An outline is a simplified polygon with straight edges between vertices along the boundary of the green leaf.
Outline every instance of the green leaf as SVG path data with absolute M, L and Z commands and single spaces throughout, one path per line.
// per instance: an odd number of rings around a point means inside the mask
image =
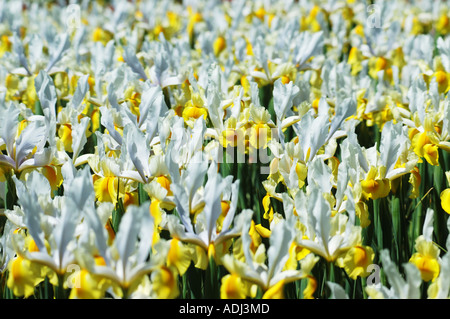
M 138 193 L 139 205 L 140 205 L 146 201 L 149 200 L 149 196 L 147 192 L 145 191 L 143 187 L 144 185 L 141 183 L 139 183 L 138 186 Z
M 125 211 L 122 200 L 120 197 L 115 208 L 112 213 L 112 224 L 114 232 L 117 233 L 119 229 L 120 222 L 125 212 Z

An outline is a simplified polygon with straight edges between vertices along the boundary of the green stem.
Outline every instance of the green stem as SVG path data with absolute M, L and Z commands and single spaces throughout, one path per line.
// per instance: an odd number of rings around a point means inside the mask
M 52 299 L 53 297 L 53 290 L 48 278 L 49 277 L 45 277 L 44 282 L 44 293 L 45 299 Z
M 213 256 L 209 257 L 209 262 L 208 267 L 206 271 L 206 276 L 205 291 L 204 298 L 209 299 L 218 299 L 219 297 L 218 283 L 217 272 L 216 264 L 214 258 Z
M 362 290 L 363 295 L 363 299 L 367 299 L 368 297 L 366 290 L 367 282 L 366 278 L 360 277 Z
M 393 228 L 393 232 L 395 240 L 395 244 L 394 247 L 396 251 L 397 257 L 397 261 L 399 261 L 403 258 L 399 255 L 401 255 L 402 247 L 402 226 L 403 222 L 401 214 L 400 201 L 400 200 L 397 196 L 393 196 L 390 203 L 391 205 L 390 209 L 392 218 Z
M 380 199 L 376 199 L 374 200 L 373 201 L 374 223 L 374 228 L 377 246 L 378 251 L 380 251 L 384 248 L 383 241 L 383 234 L 381 218 L 380 213 Z
M 296 289 L 297 295 L 296 293 L 296 298 L 299 299 L 304 299 L 303 292 L 307 286 L 308 280 L 308 278 L 303 278 L 303 279 L 295 281 Z
M 328 265 L 328 281 L 333 282 L 335 282 L 335 271 L 333 262 L 328 262 L 327 267 Z
M 5 188 L 5 208 L 11 210 L 13 209 L 14 205 L 18 204 L 17 203 L 17 197 L 15 185 L 10 173 L 8 172 L 4 174 L 6 179 Z
M 260 206 L 262 206 L 262 198 L 260 192 L 260 184 L 259 173 L 260 165 L 257 163 L 251 163 L 251 184 L 254 187 L 252 191 L 253 194 L 251 196 L 253 200 L 252 206 L 254 210 L 256 213 L 256 217 L 258 221 L 257 224 L 262 224 L 264 220 L 263 216 L 264 214 L 264 209 Z M 267 224 L 266 227 L 268 226 Z
M 428 206 L 423 204 L 426 202 L 430 192 L 433 189 L 426 190 L 426 185 L 430 185 L 427 182 L 427 173 L 426 162 L 422 162 L 424 163 L 419 164 L 419 170 L 421 178 L 421 182 L 419 188 L 419 198 L 417 199 L 417 203 L 414 210 L 412 229 L 412 235 L 410 239 L 410 247 L 414 250 L 415 242 L 416 238 L 421 235 L 422 230 L 424 207 Z
M 112 213 L 112 224 L 114 232 L 117 233 L 117 231 L 118 231 L 121 219 L 123 216 L 125 212 L 124 206 L 123 205 L 122 198 L 119 198 L 115 208 L 113 212 Z
M 66 299 L 65 291 L 64 286 L 64 275 L 58 275 L 58 285 L 59 286 L 55 287 L 55 298 L 58 299 Z
M 138 193 L 139 203 L 140 205 L 146 201 L 150 199 L 149 198 L 148 194 L 143 188 L 144 185 L 141 183 L 139 183 L 138 186 Z
M 188 285 L 186 273 L 182 276 L 181 275 L 182 283 L 182 288 L 181 290 L 182 294 L 181 294 L 183 299 L 188 299 Z
M 129 288 L 127 287 L 122 287 L 122 299 L 128 299 L 129 295 Z

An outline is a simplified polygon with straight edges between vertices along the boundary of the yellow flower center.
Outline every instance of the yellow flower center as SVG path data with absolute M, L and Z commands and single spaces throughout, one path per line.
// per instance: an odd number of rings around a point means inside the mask
M 116 177 L 110 176 L 106 176 L 108 177 L 103 177 L 96 180 L 94 184 L 94 188 L 96 196 L 100 202 L 109 202 L 116 203 L 118 180 Z
M 216 56 L 225 49 L 226 45 L 226 42 L 224 37 L 223 36 L 219 36 L 215 41 L 213 45 L 214 52 Z
M 433 280 L 438 276 L 440 269 L 438 261 L 430 256 L 419 254 L 421 253 L 416 253 L 411 258 L 410 262 L 411 262 L 420 270 L 421 274 L 423 280 L 427 282 L 431 280 Z
M 360 266 L 365 265 L 365 264 L 367 260 L 367 256 L 366 252 L 363 247 L 357 246 L 354 249 L 354 254 L 353 256 L 355 265 Z
M 97 254 L 94 258 L 95 264 L 98 266 L 106 266 L 106 263 L 103 257 L 98 255 Z
M 368 198 L 372 198 L 375 199 L 384 197 L 388 195 L 390 191 L 390 184 L 388 179 L 369 179 L 361 182 L 361 186 L 364 192 Z
M 304 163 L 298 162 L 297 163 L 295 169 L 296 172 L 298 177 L 299 188 L 302 188 L 305 184 L 305 180 L 307 176 L 307 167 Z
M 63 180 L 62 175 L 58 172 L 56 167 L 50 166 L 46 166 L 42 167 L 42 174 L 46 177 L 49 182 L 51 186 L 51 189 L 54 191 L 62 184 Z
M 162 267 L 152 274 L 152 285 L 153 291 L 155 291 L 160 299 L 170 299 L 175 298 L 179 295 L 179 290 L 177 286 L 177 278 L 174 274 L 168 267 Z
M 63 143 L 65 151 L 69 152 L 73 152 L 72 147 L 72 133 L 71 124 L 63 124 L 59 127 L 58 132 L 58 134 L 60 138 Z
M 434 166 L 439 165 L 438 158 L 439 160 L 439 153 L 438 148 L 436 145 L 432 144 L 426 144 L 424 147 L 424 157 L 427 161 L 429 163 Z
M 447 81 L 447 77 L 445 72 L 443 71 L 437 71 L 435 74 L 436 80 L 439 85 L 440 85 Z
M 165 189 L 167 190 L 167 193 L 169 196 L 173 194 L 172 193 L 170 187 L 170 181 L 166 176 L 162 175 L 158 177 L 157 177 L 156 181 Z
M 171 265 L 176 265 L 178 261 L 180 254 L 178 244 L 179 244 L 179 240 L 176 238 L 174 238 L 171 240 L 170 247 L 167 257 L 167 264 L 170 268 Z
M 266 12 L 264 8 L 265 7 L 260 7 L 259 9 L 254 12 L 256 13 L 254 13 L 257 18 L 261 20 L 264 20 L 264 15 L 265 17 Z
M 24 279 L 24 270 L 22 264 L 22 263 L 24 260 L 24 258 L 20 256 L 19 256 L 12 262 L 12 266 L 10 272 L 10 273 L 13 278 L 14 282 L 18 284 Z
M 229 274 L 231 275 L 227 275 L 222 279 L 221 292 L 221 299 L 244 299 L 245 297 L 244 289 L 243 284 L 239 276 L 235 274 Z
M 29 242 L 28 246 L 28 250 L 31 252 L 39 252 L 39 249 L 36 244 L 34 240 L 32 238 Z
M 376 65 L 375 66 L 377 71 L 384 70 L 386 68 L 387 64 L 387 60 L 383 57 L 378 57 L 376 61 Z
M 288 84 L 290 81 L 290 80 L 289 76 L 285 75 L 284 74 L 281 78 L 281 82 L 284 84 Z
M 126 192 L 123 198 L 123 204 L 125 208 L 129 206 L 130 205 L 137 205 L 139 204 L 139 200 L 138 196 L 135 192 L 131 193 L 130 192 Z
M 201 107 L 194 106 L 185 107 L 182 113 L 182 117 L 184 118 L 185 122 L 187 122 L 191 119 L 199 119 L 202 115 L 206 121 L 207 115 L 208 114 L 206 109 Z
M 216 254 L 216 252 L 215 248 L 214 243 L 210 243 L 208 247 L 208 258 L 215 258 Z

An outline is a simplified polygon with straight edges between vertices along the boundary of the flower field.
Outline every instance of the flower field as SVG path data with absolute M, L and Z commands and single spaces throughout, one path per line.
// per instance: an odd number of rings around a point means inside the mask
M 446 1 L 294 1 L 196 0 L 174 1 L 0 1 L 0 299 L 285 299 L 442 299 L 450 296 L 450 99 L 450 3 Z

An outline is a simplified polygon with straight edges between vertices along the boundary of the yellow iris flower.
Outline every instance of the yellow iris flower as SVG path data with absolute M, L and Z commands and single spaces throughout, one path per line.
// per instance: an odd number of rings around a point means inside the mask
M 354 76 L 358 74 L 363 68 L 362 63 L 361 63 L 364 59 L 362 52 L 356 47 L 352 47 L 349 53 L 348 59 L 347 62 L 351 67 L 351 74 Z
M 360 226 L 363 228 L 365 228 L 369 226 L 371 222 L 369 219 L 369 212 L 368 205 L 363 201 L 359 201 L 355 206 L 355 212 L 360 221 Z
M 367 174 L 365 179 L 361 182 L 361 186 L 363 191 L 363 195 L 368 198 L 376 199 L 386 197 L 389 193 L 391 189 L 389 179 L 382 177 L 385 174 L 380 174 L 383 169 L 381 166 L 378 170 L 372 166 Z
M 6 52 L 10 52 L 12 47 L 12 43 L 9 39 L 9 36 L 5 34 L 0 37 L 0 59 L 5 53 Z
M 198 118 L 203 117 L 206 121 L 208 117 L 208 112 L 204 105 L 204 101 L 200 94 L 192 92 L 192 87 L 189 87 L 191 96 L 191 100 L 187 101 L 182 112 L 182 116 L 185 122 L 188 126 L 192 128 L 195 122 Z
M 439 164 L 439 157 L 438 146 L 431 141 L 426 131 L 422 132 L 417 131 L 415 135 L 413 131 L 412 143 L 414 151 L 419 157 L 424 158 L 430 164 L 435 166 Z
M 422 279 L 427 282 L 430 281 L 434 281 L 438 276 L 440 272 L 440 265 L 438 260 L 440 252 L 439 248 L 433 242 L 426 240 L 421 234 L 416 240 L 415 248 L 417 252 L 413 254 L 409 261 L 411 263 L 415 265 L 420 271 Z
M 113 38 L 113 34 L 109 31 L 101 28 L 102 27 L 99 27 L 95 28 L 92 34 L 92 40 L 95 42 L 101 42 L 104 46 Z
M 318 284 L 317 279 L 314 277 L 310 275 L 309 274 L 306 278 L 308 281 L 306 288 L 303 291 L 303 298 L 306 299 L 314 299 L 314 294 L 317 288 Z
M 189 37 L 191 40 L 194 34 L 194 28 L 196 24 L 202 21 L 203 21 L 203 17 L 201 13 L 197 12 L 195 12 L 190 6 L 187 8 L 189 17 L 187 28 L 187 32 L 189 36 Z
M 101 202 L 110 202 L 116 205 L 117 201 L 117 192 L 119 181 L 118 177 L 110 176 L 104 177 L 99 177 L 95 179 L 94 186 L 95 193 L 97 199 Z
M 46 177 L 50 184 L 52 191 L 53 192 L 57 190 L 61 185 L 63 181 L 63 177 L 61 171 L 61 166 L 46 165 L 48 166 L 43 166 L 41 169 L 41 173 Z
M 33 295 L 35 287 L 45 279 L 42 277 L 41 266 L 28 260 L 21 256 L 17 256 L 17 257 L 10 261 L 8 269 L 9 273 L 7 284 L 8 288 L 12 290 L 15 296 L 23 296 L 27 298 Z
M 369 246 L 356 245 L 348 250 L 345 255 L 337 260 L 337 264 L 346 271 L 350 278 L 355 279 L 358 277 L 365 277 L 371 274 L 367 272 L 368 266 L 373 263 L 373 261 L 375 254 L 372 248 Z
M 221 299 L 244 299 L 248 296 L 248 287 L 247 289 L 248 284 L 241 278 L 237 274 L 229 274 L 224 276 L 221 281 L 220 294 Z
M 444 10 L 439 17 L 436 23 L 436 30 L 442 35 L 446 35 L 450 33 L 450 19 L 448 15 L 448 10 Z
M 166 267 L 161 267 L 153 272 L 151 275 L 152 285 L 153 290 L 156 294 L 158 298 L 163 299 L 173 299 L 177 297 L 180 292 L 178 286 L 177 278 L 176 274 L 177 273 Z
M 74 282 L 72 283 L 73 287 L 70 292 L 69 299 L 100 299 L 104 297 L 105 291 L 108 286 L 105 279 L 99 278 L 95 275 L 91 274 L 88 270 L 84 268 L 73 274 Z
M 409 182 L 412 186 L 412 188 L 410 198 L 416 198 L 419 196 L 420 192 L 419 185 L 420 187 L 421 180 L 421 176 L 419 170 L 419 169 L 416 165 L 413 170 L 412 170 L 409 178 Z
M 213 45 L 213 50 L 215 55 L 218 56 L 226 47 L 226 41 L 224 37 L 222 36 L 218 36 L 214 42 Z
M 174 238 L 170 240 L 170 247 L 167 258 L 167 267 L 172 268 L 181 276 L 186 272 L 190 265 L 192 260 L 193 249 L 187 245 L 183 244 L 179 239 Z

